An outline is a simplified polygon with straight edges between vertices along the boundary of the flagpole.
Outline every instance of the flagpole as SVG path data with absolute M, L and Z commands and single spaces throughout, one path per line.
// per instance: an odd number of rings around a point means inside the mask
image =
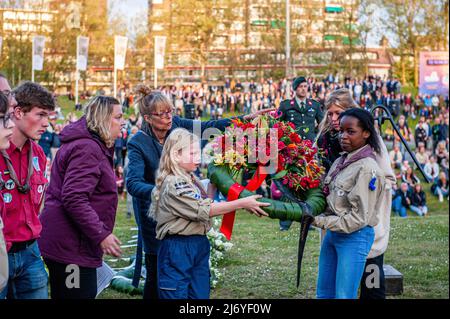
M 114 67 L 114 97 L 117 98 L 117 70 L 115 64 Z
M 79 104 L 78 103 L 79 91 L 79 71 L 77 66 L 76 70 L 76 74 L 75 75 L 76 79 L 75 86 L 75 105 Z
M 34 62 L 33 64 L 34 60 L 34 38 L 32 38 L 32 56 L 31 54 L 32 60 L 32 68 L 31 81 L 34 82 Z
M 155 62 L 154 75 L 154 87 L 156 91 L 157 88 L 157 69 L 156 64 Z
M 156 62 L 157 56 L 157 45 L 156 47 L 157 42 L 157 40 L 156 42 L 157 37 L 154 37 L 154 44 L 155 42 L 154 51 L 154 88 L 156 91 L 157 87 L 157 60 Z

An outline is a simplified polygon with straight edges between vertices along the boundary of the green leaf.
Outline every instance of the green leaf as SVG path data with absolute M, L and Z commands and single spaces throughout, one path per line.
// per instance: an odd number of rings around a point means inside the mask
M 279 179 L 283 177 L 288 173 L 287 170 L 283 170 L 279 172 L 273 177 L 272 176 L 272 180 Z

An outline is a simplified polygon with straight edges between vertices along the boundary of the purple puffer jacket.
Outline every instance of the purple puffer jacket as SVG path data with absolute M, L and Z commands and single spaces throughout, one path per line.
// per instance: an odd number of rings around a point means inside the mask
M 117 190 L 113 168 L 113 149 L 108 149 L 99 139 L 94 137 L 87 129 L 86 119 L 83 117 L 78 121 L 64 128 L 60 135 L 61 147 L 57 153 L 52 166 L 49 187 L 46 194 L 44 207 L 40 218 L 42 225 L 42 232 L 38 243 L 43 257 L 58 262 L 66 264 L 76 264 L 80 266 L 95 268 L 101 266 L 103 253 L 100 244 L 113 230 L 118 200 Z

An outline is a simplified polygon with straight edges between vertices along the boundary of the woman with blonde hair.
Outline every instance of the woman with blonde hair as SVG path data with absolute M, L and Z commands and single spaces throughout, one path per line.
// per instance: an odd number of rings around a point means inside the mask
M 209 198 L 199 179 L 192 173 L 200 166 L 201 158 L 200 139 L 185 129 L 176 128 L 168 137 L 163 149 L 155 185 L 152 192 L 152 202 L 150 210 L 151 217 L 157 222 L 156 231 L 156 238 L 161 241 L 158 253 L 158 276 L 159 298 L 164 299 L 208 299 L 210 290 L 209 262 L 210 246 L 206 234 L 211 227 L 211 217 L 223 215 L 239 209 L 245 209 L 258 216 L 268 216 L 261 208 L 270 204 L 256 201 L 262 195 L 256 195 L 227 202 L 214 203 L 211 196 L 214 192 L 209 190 Z
M 97 292 L 97 268 L 102 265 L 103 254 L 119 257 L 121 253 L 119 240 L 112 234 L 114 225 L 118 200 L 117 189 L 113 167 L 114 141 L 120 134 L 125 124 L 120 103 L 115 98 L 104 96 L 96 96 L 86 104 L 83 118 L 64 128 L 60 134 L 61 148 L 57 153 L 51 171 L 51 178 L 45 200 L 45 204 L 40 218 L 43 227 L 39 245 L 49 272 L 51 295 L 52 299 L 95 299 Z M 71 289 L 69 276 L 75 272 L 79 275 L 77 289 Z
M 147 215 L 151 202 L 151 192 L 155 186 L 156 172 L 159 166 L 162 151 L 168 135 L 176 128 L 182 128 L 201 136 L 206 129 L 213 128 L 222 131 L 231 124 L 231 120 L 227 119 L 203 122 L 184 119 L 174 115 L 174 107 L 171 101 L 160 91 L 154 91 L 143 85 L 136 86 L 137 101 L 143 122 L 141 129 L 128 143 L 129 164 L 126 182 L 127 189 L 133 197 L 133 204 L 136 220 L 139 227 L 139 233 L 134 282 L 138 282 L 141 273 L 142 247 L 145 254 L 145 265 L 147 273 L 143 296 L 144 299 L 158 299 L 157 280 L 157 253 L 160 241 L 156 238 L 156 222 Z M 257 115 L 273 110 L 269 109 L 262 112 L 239 117 L 248 121 Z
M 322 149 L 324 153 L 322 159 L 322 163 L 326 170 L 327 173 L 333 162 L 339 157 L 342 150 L 339 141 L 339 115 L 349 108 L 359 107 L 353 99 L 349 90 L 345 88 L 341 88 L 330 93 L 325 100 L 325 114 L 323 119 L 319 125 L 319 130 L 316 141 L 318 147 Z

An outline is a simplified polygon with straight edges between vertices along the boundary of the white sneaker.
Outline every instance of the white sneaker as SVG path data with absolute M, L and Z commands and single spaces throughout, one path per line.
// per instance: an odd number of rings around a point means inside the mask
M 443 195 L 441 194 L 439 194 L 439 202 L 443 202 Z

